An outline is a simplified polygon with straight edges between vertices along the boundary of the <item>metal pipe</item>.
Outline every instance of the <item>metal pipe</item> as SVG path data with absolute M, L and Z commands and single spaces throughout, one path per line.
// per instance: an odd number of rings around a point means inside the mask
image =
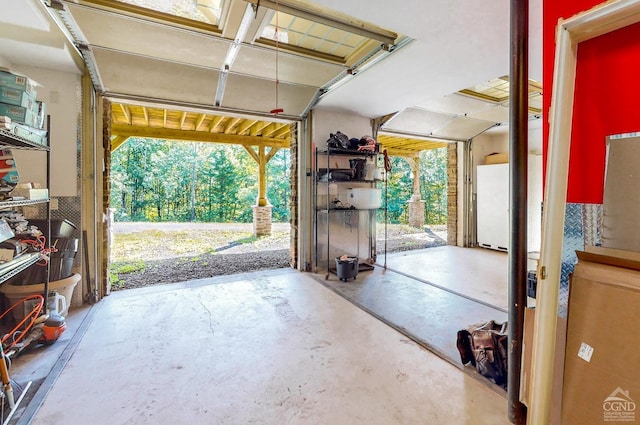
M 508 419 L 515 424 L 526 424 L 526 408 L 520 401 L 520 381 L 524 312 L 526 304 L 527 244 L 527 212 L 528 164 L 527 160 L 528 150 L 528 27 L 529 7 L 528 0 L 511 0 L 510 15 L 511 54 L 510 87 L 509 175 L 510 179 L 509 193 L 510 201 L 509 277 L 508 287 L 509 303 L 508 319 L 509 323 L 508 384 Z

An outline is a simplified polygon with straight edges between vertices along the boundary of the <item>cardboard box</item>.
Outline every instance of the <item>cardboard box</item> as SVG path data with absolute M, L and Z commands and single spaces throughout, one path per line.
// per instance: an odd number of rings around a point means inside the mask
M 624 256 L 618 256 L 620 250 L 610 251 L 601 248 L 598 253 L 578 251 L 578 259 L 570 283 L 568 322 L 562 402 L 562 425 L 583 424 L 600 424 L 635 423 L 640 422 L 640 379 L 640 328 L 637 323 L 640 304 L 640 253 L 627 252 Z
M 9 126 L 13 134 L 29 141 L 46 146 L 47 142 L 47 131 L 45 130 L 34 128 L 33 127 L 18 123 L 11 123 Z
M 493 154 L 486 155 L 484 158 L 484 163 L 485 165 L 494 164 L 509 163 L 509 158 L 508 153 L 491 153 Z
M 549 425 L 559 425 L 561 422 L 561 410 L 564 358 L 567 323 L 566 318 L 558 317 L 556 336 L 554 375 L 551 412 Z M 526 308 L 524 319 L 523 340 L 521 370 L 520 393 L 520 401 L 528 407 L 531 387 L 531 381 L 533 345 L 533 336 L 536 310 L 533 308 Z
M 37 108 L 36 103 L 36 99 L 32 97 L 26 92 L 22 90 L 5 87 L 0 87 L 0 103 L 8 104 L 12 105 L 19 106 L 26 108 L 30 110 L 34 110 Z
M 49 198 L 48 189 L 44 188 L 16 188 L 11 191 L 11 197 L 16 198 L 16 197 L 31 200 L 45 200 Z
M 15 161 L 11 150 L 0 150 L 0 178 L 7 182 L 16 185 L 19 181 L 19 176 Z
M 25 124 L 32 127 L 37 127 L 38 123 L 38 114 L 32 110 L 27 108 L 8 104 L 0 103 L 0 116 L 6 116 L 11 118 L 12 122 L 16 122 Z
M 19 73 L 5 68 L 1 68 L 0 71 L 0 87 L 20 90 L 25 92 L 31 97 L 35 99 L 37 96 L 37 89 L 38 83 Z

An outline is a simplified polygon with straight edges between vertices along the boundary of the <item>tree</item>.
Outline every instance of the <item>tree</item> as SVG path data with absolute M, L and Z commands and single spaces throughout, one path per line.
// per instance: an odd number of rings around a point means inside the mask
M 421 152 L 420 161 L 420 176 L 421 180 L 420 185 L 421 197 L 425 202 L 425 215 L 427 224 L 446 224 L 447 216 L 447 148 L 445 147 Z

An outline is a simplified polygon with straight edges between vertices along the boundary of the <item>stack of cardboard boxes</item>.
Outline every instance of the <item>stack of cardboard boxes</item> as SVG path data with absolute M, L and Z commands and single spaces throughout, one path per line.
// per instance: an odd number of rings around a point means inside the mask
M 46 143 L 46 132 L 43 128 L 45 124 L 45 103 L 37 100 L 37 83 L 26 76 L 10 70 L 0 68 L 0 128 L 33 142 L 42 144 Z

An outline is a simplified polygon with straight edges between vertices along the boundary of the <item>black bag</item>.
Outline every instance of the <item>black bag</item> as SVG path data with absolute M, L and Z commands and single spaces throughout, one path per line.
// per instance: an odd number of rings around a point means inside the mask
M 508 366 L 507 362 L 508 354 L 508 335 L 507 322 L 501 323 L 497 323 L 492 320 L 483 324 L 473 325 L 457 332 L 457 346 L 463 364 L 471 363 L 480 374 L 488 378 L 500 386 L 506 389 L 507 385 L 507 376 Z
M 349 149 L 350 143 L 348 136 L 338 131 L 334 134 L 330 132 L 330 137 L 327 141 L 327 147 L 330 148 L 345 149 Z
M 366 160 L 362 158 L 354 158 L 349 160 L 350 166 L 355 172 L 354 178 L 358 180 L 364 180 L 366 176 L 366 170 L 365 168 L 366 164 Z

